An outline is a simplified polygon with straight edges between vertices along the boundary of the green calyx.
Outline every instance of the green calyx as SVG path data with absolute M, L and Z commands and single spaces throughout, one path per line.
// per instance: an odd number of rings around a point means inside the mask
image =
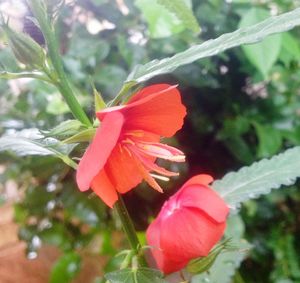
M 198 258 L 195 259 L 190 261 L 187 267 L 188 272 L 189 272 L 193 274 L 199 274 L 208 271 L 211 267 L 215 261 L 219 254 L 225 251 L 234 249 L 235 248 L 230 245 L 231 239 L 227 239 L 216 245 L 207 256 Z
M 42 69 L 45 64 L 46 57 L 44 49 L 36 42 L 29 36 L 23 33 L 18 33 L 9 27 L 8 24 L 2 24 L 2 27 L 6 34 L 8 41 L 9 45 L 11 48 L 17 60 L 22 63 L 29 67 L 36 69 Z

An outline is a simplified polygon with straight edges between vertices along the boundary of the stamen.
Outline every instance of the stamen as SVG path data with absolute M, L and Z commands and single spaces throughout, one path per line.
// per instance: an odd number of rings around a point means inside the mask
M 127 144 L 135 145 L 134 141 L 130 140 L 132 139 L 127 138 L 124 140 L 122 140 L 122 143 Z
M 150 173 L 150 176 L 154 177 L 153 178 L 168 182 L 170 179 L 170 178 L 163 176 L 152 173 Z
M 170 177 L 173 176 L 178 176 L 179 174 L 180 173 L 170 171 L 164 168 L 159 166 L 156 164 L 151 160 L 149 160 L 149 158 L 143 156 L 137 152 L 136 151 L 136 155 L 139 160 L 143 163 L 147 170 L 148 169 L 150 171 L 154 171 L 162 175 Z
M 134 131 L 130 131 L 126 132 L 126 135 L 136 137 L 143 137 L 144 135 L 144 131 L 140 130 L 136 130 Z
M 149 173 L 145 168 L 141 162 L 139 160 L 135 159 L 136 160 L 136 164 L 138 168 L 144 179 L 150 186 L 151 187 L 161 193 L 163 193 L 163 191 L 162 189 L 152 176 Z
M 137 142 L 136 145 L 141 153 L 159 158 L 176 162 L 183 162 L 185 161 L 185 157 L 184 153 L 177 149 L 173 147 L 169 146 L 159 143 L 155 143 Z
M 121 147 L 130 155 L 128 156 L 132 157 L 132 153 L 131 152 L 127 147 L 128 146 L 123 146 L 125 147 Z

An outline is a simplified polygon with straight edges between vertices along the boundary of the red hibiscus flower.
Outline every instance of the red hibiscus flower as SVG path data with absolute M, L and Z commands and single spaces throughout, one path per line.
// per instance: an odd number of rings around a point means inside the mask
M 143 179 L 153 188 L 158 191 L 162 192 L 161 188 L 155 180 L 150 172 L 169 177 L 178 175 L 178 173 L 171 172 L 155 164 L 156 159 L 159 158 L 177 162 L 183 162 L 185 157 L 183 153 L 177 149 L 159 142 L 161 137 L 171 137 L 182 127 L 184 118 L 186 114 L 186 108 L 182 105 L 180 94 L 176 87 L 165 84 L 157 84 L 142 89 L 131 98 L 126 105 L 111 107 L 97 113 L 97 118 L 101 121 L 101 125 L 97 130 L 94 138 L 82 158 L 79 164 L 76 177 L 78 186 L 81 191 L 87 190 L 91 187 L 94 192 L 111 208 L 118 198 L 117 192 L 122 193 L 126 193 L 140 183 Z
M 226 224 L 226 218 L 229 212 L 229 208 L 220 196 L 207 185 L 214 180 L 208 175 L 197 175 L 184 184 L 182 188 L 167 201 L 166 201 L 157 217 L 148 228 L 146 233 L 148 244 L 152 247 L 151 252 L 156 262 L 159 269 L 166 274 L 178 271 L 185 267 L 191 259 L 207 256 L 210 251 L 213 247 L 221 238 L 224 232 Z

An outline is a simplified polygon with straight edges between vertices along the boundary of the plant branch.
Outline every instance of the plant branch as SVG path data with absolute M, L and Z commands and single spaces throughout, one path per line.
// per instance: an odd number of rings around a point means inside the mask
M 73 93 L 71 86 L 66 75 L 64 71 L 63 64 L 59 52 L 58 43 L 55 35 L 53 23 L 50 20 L 45 7 L 43 7 L 43 3 L 39 0 L 29 0 L 30 5 L 31 9 L 39 24 L 40 28 L 43 33 L 48 49 L 48 53 L 57 76 L 57 80 L 56 85 L 66 101 L 69 107 L 75 118 L 76 118 L 84 124 L 91 127 L 91 123 L 89 119 L 76 98 Z
M 28 78 L 32 78 L 44 81 L 49 83 L 54 84 L 52 80 L 51 80 L 42 74 L 44 73 L 38 72 L 20 72 L 16 73 L 12 72 L 11 72 L 4 71 L 0 72 L 0 79 L 13 79 Z
M 129 243 L 131 247 L 134 252 L 138 257 L 138 261 L 140 266 L 147 266 L 146 262 L 143 255 L 140 254 L 140 251 L 141 245 L 138 239 L 134 226 L 127 209 L 121 195 L 119 194 L 118 196 L 119 198 L 115 205 L 114 204 L 114 208 L 118 215 L 122 224 L 123 228 L 124 231 L 127 237 Z

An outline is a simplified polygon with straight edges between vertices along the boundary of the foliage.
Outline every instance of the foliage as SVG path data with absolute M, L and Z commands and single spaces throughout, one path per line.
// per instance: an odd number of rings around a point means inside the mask
M 300 14 L 300 8 L 293 11 L 276 17 L 270 18 L 256 25 L 245 28 L 242 28 L 232 33 L 225 34 L 218 38 L 213 40 L 207 41 L 202 44 L 194 46 L 183 52 L 177 54 L 170 58 L 163 59 L 160 61 L 155 60 L 148 63 L 143 66 L 137 66 L 127 79 L 129 81 L 143 82 L 150 79 L 155 76 L 174 71 L 179 66 L 191 63 L 199 59 L 215 55 L 220 53 L 230 48 L 242 45 L 243 44 L 250 44 L 262 40 L 269 35 L 288 30 L 300 24 L 299 16 Z M 261 56 L 260 61 L 257 57 L 257 51 L 251 51 L 247 48 L 245 48 L 249 57 L 251 56 L 251 62 L 257 65 L 257 61 L 262 62 L 268 70 L 276 59 L 280 48 L 280 40 L 275 41 L 273 36 L 271 43 L 274 54 L 267 52 L 272 55 L 269 60 L 272 64 L 267 64 L 261 61 L 264 56 Z M 267 46 L 263 48 L 265 50 Z
M 124 269 L 106 274 L 105 276 L 108 280 L 111 283 L 137 283 L 142 282 L 149 283 L 153 282 L 154 283 L 166 283 L 166 281 L 162 279 L 162 274 L 156 270 L 147 268 L 132 269 L 128 268 L 129 269 Z
M 277 189 L 283 185 L 290 185 L 295 183 L 295 179 L 299 176 L 300 152 L 300 147 L 295 147 L 273 157 L 269 160 L 265 159 L 254 163 L 248 167 L 244 167 L 237 172 L 228 173 L 223 179 L 214 182 L 213 187 L 225 200 L 232 210 L 237 209 L 241 203 L 252 198 L 256 198 L 264 194 L 268 194 L 271 189 Z
M 55 264 L 52 270 L 50 278 L 50 283 L 64 283 L 71 282 L 71 280 L 75 278 L 80 269 L 80 264 L 81 260 L 79 255 L 75 253 L 70 253 L 62 256 Z

